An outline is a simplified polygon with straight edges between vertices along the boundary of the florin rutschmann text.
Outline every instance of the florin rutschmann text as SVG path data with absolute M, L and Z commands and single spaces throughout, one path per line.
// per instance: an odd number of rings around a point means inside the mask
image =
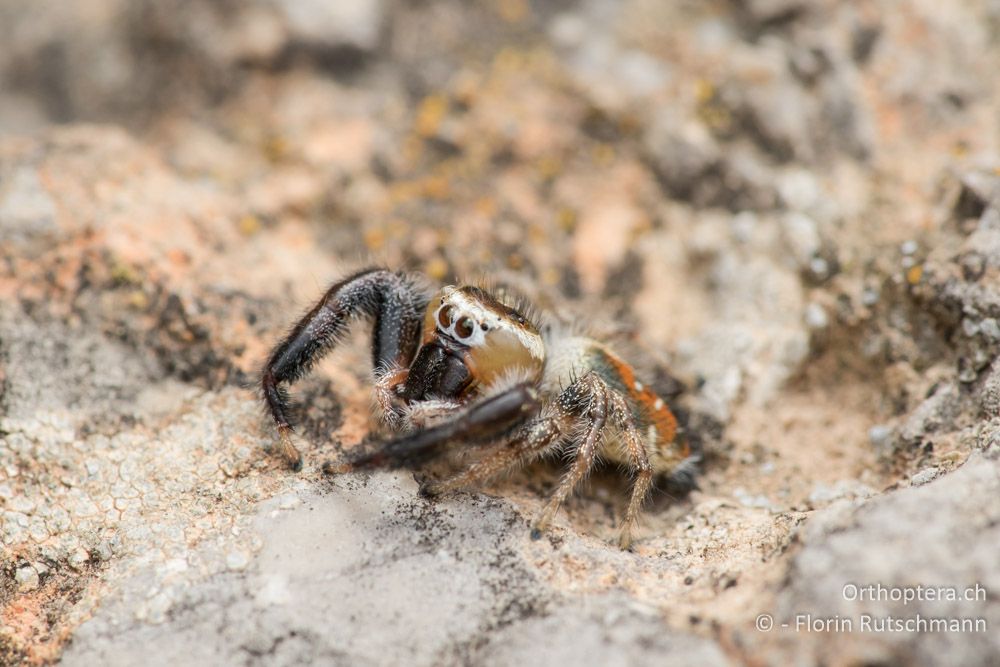
M 903 606 L 913 603 L 922 603 L 921 612 L 907 615 L 870 610 L 855 615 L 833 614 L 796 613 L 786 622 L 778 621 L 769 613 L 758 614 L 755 624 L 757 631 L 768 632 L 777 627 L 810 633 L 891 633 L 895 632 L 916 633 L 986 633 L 989 627 L 984 617 L 954 613 L 957 609 L 953 604 L 947 605 L 937 615 L 930 611 L 935 602 L 952 603 L 981 603 L 987 601 L 987 589 L 979 583 L 967 586 L 938 586 L 920 585 L 888 586 L 878 583 L 867 584 L 847 583 L 841 589 L 844 601 L 855 603 L 892 603 Z M 886 605 L 875 604 L 876 609 Z

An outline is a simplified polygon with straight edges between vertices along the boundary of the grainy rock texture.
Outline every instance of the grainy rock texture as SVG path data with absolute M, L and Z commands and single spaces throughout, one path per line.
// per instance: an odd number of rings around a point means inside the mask
M 868 663 L 901 659 L 911 663 L 929 663 L 931 656 L 948 656 L 949 663 L 990 665 L 1000 651 L 1000 640 L 996 632 L 900 632 L 886 625 L 886 619 L 946 619 L 982 621 L 988 630 L 1000 622 L 1000 611 L 990 592 L 1000 586 L 992 545 L 1000 536 L 1000 511 L 994 503 L 983 504 L 980 500 L 1000 491 L 1000 479 L 994 454 L 987 458 L 977 454 L 955 473 L 922 487 L 903 490 L 852 508 L 846 503 L 817 512 L 804 533 L 804 548 L 793 558 L 788 586 L 778 595 L 778 617 L 795 627 L 814 619 L 852 619 L 854 633 L 832 632 L 821 642 L 810 632 L 783 647 L 802 660 L 819 659 L 828 662 Z M 949 586 L 956 581 L 976 582 L 984 592 L 970 600 L 927 599 L 900 600 L 876 593 L 867 597 L 849 586 L 860 586 L 872 580 L 887 588 L 921 584 L 929 588 Z
M 1000 15 L 994 2 L 916 3 L 771 0 L 704 2 L 367 1 L 255 0 L 251 2 L 8 0 L 0 9 L 0 339 L 0 664 L 698 664 L 997 664 L 1000 581 L 994 555 L 1000 509 L 1000 114 L 996 69 Z M 594 475 L 539 542 L 528 538 L 528 525 L 559 478 L 557 460 L 521 471 L 477 491 L 425 501 L 412 474 L 380 472 L 326 478 L 319 469 L 371 434 L 369 354 L 362 329 L 295 388 L 305 469 L 294 475 L 273 455 L 274 431 L 264 419 L 254 384 L 270 346 L 330 282 L 371 260 L 417 270 L 442 283 L 484 275 L 511 283 L 563 317 L 578 318 L 633 358 L 706 450 L 699 490 L 676 499 L 664 488 L 651 501 L 631 553 L 613 547 L 628 481 L 614 468 Z M 982 600 L 909 602 L 847 599 L 845 585 L 983 587 Z M 864 615 L 982 619 L 986 631 L 861 631 Z

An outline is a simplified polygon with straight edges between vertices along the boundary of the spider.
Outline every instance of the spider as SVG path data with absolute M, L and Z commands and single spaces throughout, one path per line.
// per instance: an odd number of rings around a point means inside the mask
M 635 473 L 630 498 L 620 529 L 619 544 L 623 550 L 631 546 L 632 531 L 655 474 L 667 474 L 673 480 L 692 484 L 697 457 L 684 439 L 675 439 L 678 421 L 664 401 L 638 380 L 633 369 L 605 344 L 556 324 L 541 326 L 529 305 L 506 292 L 471 285 L 447 286 L 433 295 L 420 275 L 371 267 L 334 284 L 273 350 L 261 376 L 265 404 L 276 425 L 282 454 L 294 471 L 302 468 L 302 456 L 293 443 L 287 393 L 281 385 L 296 382 L 345 335 L 352 321 L 363 317 L 374 318 L 372 346 L 375 400 L 387 426 L 402 434 L 372 451 L 353 455 L 345 465 L 325 464 L 324 472 L 333 473 L 377 467 L 417 467 L 456 445 L 493 445 L 480 458 L 449 478 L 422 484 L 422 493 L 432 496 L 471 486 L 551 452 L 566 452 L 572 461 L 552 495 L 533 523 L 532 538 L 540 537 L 563 502 L 601 456 L 629 467 Z

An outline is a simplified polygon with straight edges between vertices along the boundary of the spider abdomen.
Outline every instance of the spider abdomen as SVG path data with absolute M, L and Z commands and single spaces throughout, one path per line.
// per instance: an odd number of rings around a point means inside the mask
M 677 440 L 677 420 L 667 403 L 638 378 L 635 369 L 602 343 L 585 337 L 568 337 L 549 341 L 549 356 L 546 376 L 559 385 L 566 385 L 589 372 L 595 373 L 613 390 L 625 399 L 641 435 L 652 465 L 657 473 L 671 473 L 692 455 L 686 442 Z M 616 446 L 607 446 L 603 453 L 607 459 L 625 463 L 626 455 Z

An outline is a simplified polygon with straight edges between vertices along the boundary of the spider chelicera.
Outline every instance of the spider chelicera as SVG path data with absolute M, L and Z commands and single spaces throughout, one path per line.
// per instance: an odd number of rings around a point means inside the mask
M 557 325 L 540 326 L 529 305 L 503 291 L 468 285 L 448 286 L 433 294 L 421 276 L 371 267 L 334 284 L 273 350 L 261 379 L 266 406 L 277 427 L 281 451 L 294 471 L 302 468 L 302 456 L 293 443 L 287 395 L 282 385 L 296 382 L 345 335 L 353 319 L 374 318 L 372 345 L 376 402 L 387 425 L 402 435 L 373 450 L 353 455 L 345 464 L 323 466 L 330 473 L 377 467 L 416 467 L 456 445 L 493 445 L 470 466 L 449 478 L 425 484 L 422 490 L 430 496 L 478 484 L 495 475 L 553 451 L 570 452 L 572 461 L 553 494 L 533 523 L 532 537 L 539 537 L 565 499 L 601 457 L 626 465 L 635 474 L 630 497 L 620 531 L 619 546 L 629 548 L 639 512 L 657 473 L 678 481 L 692 483 L 698 458 L 684 439 L 676 439 L 677 422 L 667 403 L 636 377 L 635 371 L 606 344 Z

